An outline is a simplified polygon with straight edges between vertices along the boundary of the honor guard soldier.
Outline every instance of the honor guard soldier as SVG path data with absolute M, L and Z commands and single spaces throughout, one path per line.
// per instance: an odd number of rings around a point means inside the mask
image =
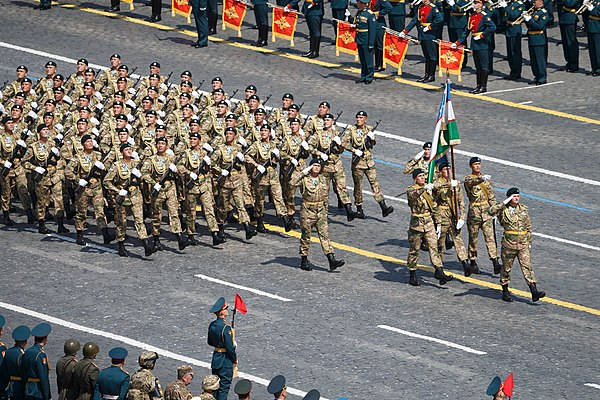
M 354 18 L 353 23 L 356 27 L 356 34 L 355 43 L 356 41 L 361 67 L 361 74 L 360 79 L 355 82 L 369 84 L 373 81 L 374 75 L 373 55 L 377 38 L 377 22 L 375 14 L 368 7 L 369 0 L 358 0 L 357 3 L 358 10 Z
M 521 78 L 522 66 L 522 27 L 519 19 L 524 11 L 524 3 L 519 0 L 513 0 L 508 3 L 503 0 L 499 2 L 499 7 L 503 9 L 506 16 L 506 25 L 505 32 L 507 48 L 507 55 L 510 72 L 508 76 L 504 79 L 511 80 L 517 80 Z
M 256 24 L 258 28 L 258 38 L 254 45 L 254 46 L 259 47 L 263 47 L 268 45 L 268 38 L 269 22 L 268 17 L 269 9 L 267 0 L 252 0 L 251 3 L 253 6 L 254 13 Z
M 498 260 L 498 252 L 496 243 L 494 221 L 491 216 L 487 211 L 490 207 L 496 204 L 496 201 L 490 175 L 485 175 L 481 173 L 481 159 L 478 157 L 472 157 L 469 162 L 472 172 L 464 178 L 464 185 L 467 196 L 469 200 L 469 208 L 467 218 L 467 225 L 469 234 L 468 253 L 472 272 L 476 274 L 480 273 L 476 260 L 477 258 L 477 247 L 479 231 L 481 230 L 483 234 L 489 257 L 493 264 L 494 270 L 494 274 L 499 274 L 502 267 Z
M 15 343 L 10 349 L 5 350 L 2 363 L 0 365 L 0 397 L 12 400 L 25 400 L 24 389 L 22 384 L 21 369 L 22 360 L 30 333 L 29 327 L 23 326 L 17 326 L 12 333 L 12 337 Z
M 449 12 L 448 21 L 448 34 L 450 42 L 457 42 L 467 27 L 469 18 L 467 14 L 467 9 L 472 3 L 468 0 L 446 0 L 448 12 Z M 463 68 L 467 63 L 467 52 L 463 52 Z
M 270 382 L 267 388 L 268 393 L 273 395 L 274 400 L 284 400 L 287 396 L 286 378 L 282 375 L 276 375 Z
M 524 278 L 530 289 L 533 301 L 535 302 L 544 297 L 546 293 L 537 289 L 535 276 L 531 264 L 532 225 L 527 206 L 520 203 L 520 192 L 518 188 L 510 188 L 506 194 L 507 198 L 501 203 L 497 203 L 489 208 L 489 213 L 497 217 L 499 222 L 504 229 L 502 241 L 501 255 L 503 264 L 501 271 L 500 283 L 503 291 L 502 300 L 509 302 L 512 300 L 508 287 L 510 282 L 510 274 L 515 258 L 518 259 Z
M 312 270 L 308 261 L 312 227 L 316 227 L 323 252 L 328 259 L 330 272 L 346 264 L 344 260 L 336 260 L 334 255 L 333 248 L 329 240 L 328 227 L 328 202 L 329 186 L 328 179 L 321 173 L 322 167 L 318 159 L 312 159 L 308 167 L 301 171 L 296 171 L 292 178 L 291 185 L 299 187 L 302 194 L 302 202 L 300 216 L 300 225 L 301 229 L 300 248 L 299 252 L 301 257 L 300 269 L 308 271 Z
M 51 326 L 47 323 L 40 323 L 31 330 L 31 336 L 34 336 L 34 344 L 23 353 L 21 364 L 21 380 L 26 400 L 37 400 L 35 399 L 47 400 L 51 399 L 49 376 L 50 367 L 48 358 L 44 350 L 44 347 L 48 340 L 48 336 L 51 332 Z
M 203 393 L 199 396 L 200 400 L 217 400 L 215 396 L 220 386 L 220 378 L 216 375 L 208 375 L 203 377 L 202 384 Z
M 146 19 L 145 20 L 149 22 L 153 22 L 153 23 L 161 21 L 162 0 L 151 0 L 152 13 L 150 17 Z
M 302 8 L 302 12 L 305 16 L 307 25 L 309 29 L 310 44 L 310 48 L 309 52 L 302 55 L 303 56 L 311 59 L 319 57 L 319 53 L 321 38 L 322 22 L 324 11 L 324 4 L 323 0 L 305 0 Z M 284 10 L 288 13 L 298 6 L 300 0 L 291 0 L 289 4 L 285 6 Z
M 579 71 L 579 45 L 576 34 L 577 30 L 578 17 L 576 13 L 582 5 L 582 0 L 556 0 L 556 5 L 558 14 L 560 33 L 564 56 L 566 63 L 566 65 L 560 69 L 570 73 Z
M 485 93 L 487 90 L 487 82 L 490 69 L 489 61 L 489 38 L 496 29 L 495 25 L 485 11 L 482 10 L 483 0 L 474 0 L 473 5 L 474 12 L 469 17 L 468 23 L 457 43 L 452 44 L 452 48 L 457 44 L 465 44 L 469 33 L 471 34 L 471 48 L 473 51 L 473 57 L 477 73 L 477 87 L 468 92 L 475 94 Z
M 76 358 L 77 354 L 81 347 L 79 341 L 72 339 L 68 339 L 64 345 L 64 356 L 59 359 L 56 366 L 57 384 L 57 388 L 59 395 L 59 400 L 75 400 L 77 397 L 73 378 L 74 369 L 78 362 Z
M 350 12 L 348 10 L 348 0 L 332 0 L 330 3 L 331 7 L 333 23 L 332 25 L 334 30 L 334 37 L 337 41 L 337 20 L 346 21 L 348 16 L 350 16 Z
M 390 0 L 392 8 L 388 15 L 389 24 L 391 29 L 400 32 L 405 28 L 406 10 L 406 0 Z
M 250 400 L 250 394 L 252 390 L 252 383 L 250 380 L 246 379 L 242 379 L 238 381 L 234 387 L 234 391 L 238 396 L 238 400 Z
M 141 368 L 131 376 L 127 398 L 129 400 L 162 400 L 163 396 L 163 391 L 159 381 L 152 371 L 154 370 L 156 362 L 159 357 L 157 353 L 153 351 L 143 351 L 140 355 L 138 361 Z
M 99 353 L 99 348 L 97 344 L 93 342 L 88 342 L 84 344 L 82 352 L 84 357 L 75 365 L 73 372 L 73 382 L 77 400 L 91 400 L 93 395 L 97 379 L 100 371 L 95 362 L 96 355 Z
M 424 170 L 418 168 L 412 171 L 412 176 L 415 181 L 413 185 L 407 188 L 407 193 L 408 203 L 411 210 L 411 217 L 408 232 L 408 239 L 410 246 L 407 262 L 410 275 L 409 284 L 413 286 L 419 286 L 420 284 L 416 276 L 417 265 L 421 241 L 423 240 L 428 244 L 430 259 L 435 269 L 434 277 L 439 280 L 441 286 L 454 279 L 451 275 L 446 275 L 443 269 L 443 265 L 438 251 L 437 242 L 441 235 L 441 226 L 438 206 L 430 192 L 433 188 L 433 184 L 425 184 L 426 179 Z
M 372 0 L 371 5 L 371 9 L 376 18 L 377 33 L 374 52 L 375 60 L 374 72 L 379 72 L 384 70 L 383 63 L 383 41 L 386 27 L 385 16 L 391 11 L 392 7 L 388 0 Z
M 119 347 L 115 347 L 109 351 L 108 355 L 111 359 L 111 366 L 102 370 L 98 376 L 95 387 L 93 400 L 126 400 L 130 382 L 130 375 L 123 369 L 128 352 L 125 348 Z
M 165 400 L 192 400 L 193 395 L 187 387 L 190 385 L 194 377 L 194 373 L 192 365 L 182 365 L 177 367 L 177 381 L 170 383 L 166 386 L 164 396 Z
M 208 0 L 190 0 L 189 3 L 192 8 L 192 12 L 193 14 L 197 32 L 197 38 L 196 42 L 191 47 L 199 48 L 208 47 L 208 37 L 209 33 L 208 20 L 208 9 L 207 11 L 208 4 Z
M 393 207 L 387 206 L 379 183 L 377 177 L 377 172 L 374 161 L 372 157 L 372 150 L 376 142 L 372 126 L 367 126 L 367 113 L 364 111 L 359 111 L 356 115 L 356 124 L 349 128 L 349 138 L 347 148 L 353 155 L 351 168 L 354 185 L 354 195 L 357 212 L 357 218 L 364 219 L 365 216 L 362 205 L 363 200 L 362 185 L 363 177 L 366 175 L 372 190 L 375 200 L 380 206 L 383 217 L 386 217 L 394 211 Z
M 543 0 L 533 0 L 534 10 L 531 15 L 525 11 L 522 15 L 528 30 L 528 43 L 531 62 L 531 66 L 534 78 L 529 84 L 539 85 L 547 83 L 547 50 L 548 40 L 546 34 L 546 27 L 548 23 L 548 13 L 543 6 Z
M 600 1 L 596 0 L 584 0 L 584 4 L 586 5 L 589 17 L 586 23 L 586 31 L 588 39 L 588 48 L 591 65 L 591 69 L 587 74 L 595 77 L 600 76 Z
M 435 73 L 438 61 L 438 45 L 433 40 L 437 39 L 436 34 L 438 27 L 443 24 L 444 17 L 442 12 L 434 3 L 429 0 L 423 0 L 416 11 L 413 18 L 399 36 L 403 37 L 411 31 L 413 27 L 417 26 L 418 35 L 425 60 L 425 75 L 416 81 L 426 83 L 435 81 Z
M 220 385 L 216 396 L 217 400 L 226 400 L 234 373 L 234 367 L 237 367 L 238 359 L 236 353 L 236 345 L 233 328 L 229 325 L 225 319 L 229 315 L 228 306 L 222 296 L 215 303 L 208 312 L 216 314 L 216 319 L 210 323 L 208 330 L 208 335 L 207 339 L 208 345 L 214 347 L 211 364 L 212 374 L 217 375 L 220 379 Z

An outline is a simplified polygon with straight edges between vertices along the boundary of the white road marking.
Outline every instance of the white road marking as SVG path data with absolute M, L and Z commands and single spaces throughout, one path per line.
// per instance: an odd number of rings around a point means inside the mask
M 285 302 L 290 302 L 294 300 L 286 298 L 257 289 L 252 288 L 240 285 L 214 278 L 201 274 L 196 274 L 195 277 L 215 283 L 221 284 L 227 286 L 242 290 L 248 291 L 256 294 Z
M 518 103 L 519 104 L 524 105 L 534 103 L 531 101 L 526 101 Z
M 114 254 L 118 254 L 118 251 L 110 248 L 98 245 L 92 243 L 86 242 L 86 245 L 80 247 L 88 247 L 97 250 Z M 46 234 L 43 236 L 51 237 L 67 242 L 72 243 L 76 243 L 76 240 L 67 236 L 62 235 L 53 233 Z M 24 231 L 32 232 L 33 233 L 37 233 L 37 230 L 33 228 L 25 228 Z
M 190 364 L 202 367 L 211 370 L 210 362 L 206 362 L 165 350 L 140 341 L 116 334 L 92 328 L 77 324 L 55 317 L 18 306 L 2 302 L 0 302 L 0 307 L 15 312 L 26 315 L 46 321 L 52 324 L 59 325 L 71 329 L 106 338 L 126 344 L 130 346 L 150 351 L 154 351 L 162 356 L 176 360 L 186 364 Z M 264 386 L 268 386 L 270 381 L 247 373 L 239 372 L 239 378 L 245 378 Z M 286 392 L 302 397 L 308 393 L 294 388 L 288 387 Z M 321 400 L 329 400 L 322 397 Z
M 402 202 L 408 204 L 408 201 L 402 198 L 398 197 L 391 196 L 387 195 L 382 196 L 386 199 L 394 201 Z M 373 196 L 373 193 L 369 191 L 365 190 L 362 190 L 362 193 L 368 195 Z M 348 186 L 347 185 L 347 189 L 353 191 L 354 191 L 354 187 Z
M 554 82 L 550 82 L 545 84 L 539 85 L 532 85 L 524 86 L 516 88 L 506 89 L 487 92 L 485 94 L 486 95 L 497 93 L 501 93 L 508 92 L 524 90 L 532 89 L 541 88 L 552 85 L 565 83 L 563 82 L 565 81 L 558 81 Z M 482 94 L 478 94 L 480 95 L 484 94 L 483 93 Z
M 543 234 L 534 232 L 533 235 L 536 236 L 548 239 L 555 240 L 555 241 L 580 247 L 592 250 L 599 251 L 600 251 L 600 247 L 593 246 L 586 244 L 573 241 L 556 237 Z
M 583 385 L 590 387 L 597 389 L 600 389 L 600 385 L 599 384 L 587 383 Z
M 484 160 L 504 165 L 527 170 L 556 177 L 596 186 L 600 186 L 600 181 L 598 181 L 536 167 L 497 158 L 455 149 L 455 153 L 469 157 L 477 156 Z M 77 60 L 42 51 L 15 45 L 0 41 L 0 47 L 4 47 L 10 49 L 24 52 L 69 63 L 76 64 Z M 424 141 L 379 131 L 374 131 L 376 135 L 412 144 L 421 146 Z M 89 64 L 89 66 L 98 69 L 107 69 L 109 68 L 96 64 Z M 545 85 L 563 83 L 563 81 L 548 83 Z M 342 128 L 347 124 L 338 123 Z M 139 76 L 132 74 L 133 79 Z M 495 93 L 497 92 L 488 92 L 485 94 Z M 536 87 L 543 87 L 543 84 Z
M 487 353 L 451 342 L 448 341 L 414 333 L 389 326 L 385 325 L 378 325 L 378 329 L 379 328 L 391 331 L 412 337 L 426 340 L 445 345 L 446 346 L 459 349 L 464 351 L 470 353 L 478 355 L 486 355 Z

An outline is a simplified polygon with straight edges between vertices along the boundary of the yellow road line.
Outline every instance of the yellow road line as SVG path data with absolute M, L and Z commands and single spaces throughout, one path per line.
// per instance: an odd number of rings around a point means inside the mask
M 406 265 L 407 261 L 398 258 L 377 253 L 336 242 L 330 241 L 331 245 L 337 249 L 356 254 L 369 258 L 393 263 L 402 265 Z M 569 302 L 549 297 L 545 297 L 538 301 L 548 303 L 570 309 L 585 312 L 593 315 L 600 316 L 600 310 Z M 467 277 L 446 271 L 456 279 L 465 282 L 495 290 L 502 291 L 501 285 L 470 277 Z M 300 238 L 300 233 L 296 231 L 285 232 L 284 228 L 272 225 L 265 225 L 269 230 L 296 238 Z M 511 289 L 511 293 L 527 299 L 531 299 L 531 293 L 516 289 Z M 433 272 L 433 268 L 429 266 L 418 264 L 418 269 Z M 311 242 L 319 243 L 318 237 L 311 237 Z
M 474 95 L 467 92 L 454 90 L 453 94 L 467 98 L 489 102 L 523 110 L 536 112 L 573 120 L 580 122 L 600 125 L 600 120 L 546 108 L 523 104 L 487 96 Z M 275 50 L 264 48 L 257 48 L 251 45 L 237 42 L 233 42 L 210 35 L 209 40 L 216 43 L 223 43 L 235 47 L 267 54 L 271 54 L 290 59 L 329 68 L 333 68 L 342 70 L 356 74 L 361 72 L 359 68 L 345 66 L 338 63 L 334 63 L 313 59 L 307 59 L 300 56 Z M 137 24 L 159 29 L 165 31 L 170 31 L 177 32 L 190 37 L 196 37 L 196 32 L 189 30 L 170 27 L 166 25 L 144 21 L 139 19 L 118 14 L 90 8 L 81 7 L 71 4 L 62 4 L 61 7 L 71 9 L 75 9 L 90 13 L 119 19 Z M 375 76 L 382 79 L 391 80 L 402 84 L 429 90 L 441 90 L 441 87 L 407 80 L 402 78 L 376 73 Z

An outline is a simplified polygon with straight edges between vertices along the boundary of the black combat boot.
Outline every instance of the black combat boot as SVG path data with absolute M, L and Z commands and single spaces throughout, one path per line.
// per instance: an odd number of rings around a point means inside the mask
M 350 221 L 354 220 L 355 217 L 356 219 L 357 213 L 351 209 L 351 203 L 346 203 L 348 204 L 344 204 L 347 216 L 347 220 Z
M 318 58 L 319 57 L 319 53 L 320 47 L 321 38 L 320 36 L 314 38 L 314 45 L 312 54 L 307 57 L 310 59 Z
M 537 302 L 540 299 L 546 296 L 546 293 L 543 291 L 538 291 L 537 286 L 536 288 L 536 283 L 534 283 L 530 285 L 530 289 L 532 296 L 532 297 L 533 302 Z
M 506 285 L 502 285 L 502 300 L 506 302 L 512 302 L 513 300 L 511 295 L 509 291 L 508 284 L 504 284 Z
M 289 232 L 292 228 L 292 226 L 293 222 L 291 217 L 287 215 L 286 215 L 282 217 L 285 232 Z
M 154 241 L 154 245 L 155 251 L 163 251 L 164 249 L 160 241 L 160 236 L 158 235 L 154 236 L 153 237 Z
M 470 260 L 470 264 L 471 270 L 473 274 L 480 274 L 480 271 L 478 267 L 477 263 L 475 259 L 471 259 L 473 260 Z
M 264 224 L 264 222 L 263 217 L 258 217 L 257 220 L 257 228 L 256 228 L 258 232 L 263 233 L 263 234 L 268 232 Z
M 378 203 L 380 206 L 382 212 L 382 216 L 385 217 L 386 217 L 391 214 L 394 210 L 395 209 L 391 206 L 387 206 L 384 199 L 378 202 Z
M 243 224 L 245 232 L 246 238 L 246 240 L 250 240 L 252 237 L 257 235 L 257 233 L 250 224 L 246 222 L 246 223 Z
M 188 236 L 187 234 L 187 240 L 189 244 L 189 245 L 193 246 L 197 246 L 199 243 L 195 238 L 193 234 L 189 234 Z
M 310 48 L 308 52 L 304 54 L 302 54 L 302 57 L 310 57 L 314 52 L 314 47 L 315 39 L 312 35 L 309 39 L 309 43 Z
M 120 0 L 111 0 L 111 7 L 105 10 L 105 11 L 110 12 L 115 12 L 120 11 Z
M 469 277 L 472 273 L 471 267 L 470 266 L 467 260 L 462 260 L 461 263 L 463 267 L 464 275 L 465 277 Z
M 421 81 L 424 83 L 428 83 L 433 82 L 435 81 L 435 77 L 436 63 L 435 61 L 428 60 L 426 63 L 426 72 L 427 76 Z
M 491 259 L 493 266 L 495 276 L 501 272 L 502 265 L 499 261 L 498 258 L 494 258 L 496 259 Z
M 255 210 L 253 206 L 246 206 L 246 210 L 251 222 L 255 222 L 256 221 L 256 217 Z
M 487 92 L 487 84 L 489 73 L 488 71 L 484 70 L 481 71 L 480 80 L 480 85 L 478 89 L 477 88 L 474 94 L 481 94 Z
M 308 260 L 307 256 L 301 256 L 301 261 L 300 268 L 303 270 L 307 271 L 311 271 L 312 269 L 308 261 Z
M 58 233 L 61 234 L 65 234 L 70 233 L 70 230 L 64 226 L 64 218 L 62 215 L 61 217 L 57 217 L 58 229 Z
M 409 284 L 413 286 L 420 286 L 420 283 L 417 277 L 417 271 L 415 270 L 410 270 L 409 273 L 410 275 L 409 280 Z
M 365 216 L 364 211 L 362 205 L 356 205 L 356 218 L 361 219 L 365 219 Z
M 38 221 L 38 233 L 43 234 L 48 234 L 52 232 L 45 226 L 45 221 L 42 219 Z
M 145 253 L 145 256 L 149 256 L 156 251 L 154 245 L 149 241 L 151 240 L 147 238 L 142 241 Z
M 224 225 L 222 224 L 220 225 L 218 225 L 218 236 L 220 243 L 225 243 L 226 239 L 224 232 Z
M 342 260 L 336 260 L 334 254 L 330 253 L 326 255 L 326 256 L 329 262 L 330 273 L 331 272 L 344 265 L 346 261 Z
M 434 278 L 439 280 L 440 285 L 444 285 L 448 282 L 453 280 L 453 276 L 449 275 L 446 275 L 442 267 L 440 267 L 435 269 Z
M 445 239 L 445 249 L 448 250 L 449 250 L 454 247 L 454 240 L 449 230 L 446 234 Z
M 234 214 L 233 210 L 231 210 L 227 213 L 226 222 L 234 224 L 239 222 L 237 218 L 234 215 Z
M 34 224 L 36 221 L 35 217 L 34 217 L 32 209 L 31 208 L 26 211 L 27 219 L 27 223 L 30 224 Z
M 344 209 L 344 204 L 341 200 L 339 196 L 337 197 L 338 201 L 337 205 L 338 209 Z
M 10 213 L 8 211 L 4 211 L 3 214 L 3 224 L 7 226 L 12 226 L 14 225 L 14 221 L 12 221 L 10 217 Z
M 476 75 L 477 84 L 476 88 L 473 89 L 468 92 L 474 94 L 478 94 L 481 87 L 481 71 L 479 70 L 477 70 Z
M 213 240 L 213 246 L 216 246 L 222 243 L 224 243 L 224 238 L 222 241 L 219 236 L 219 232 L 217 231 L 218 232 L 213 232 L 211 233 Z
M 102 233 L 104 244 L 109 244 L 116 239 L 116 236 L 114 234 L 110 234 L 108 228 L 106 227 L 107 228 L 102 228 Z
M 125 241 L 123 239 L 122 241 L 118 241 L 118 252 L 119 256 L 124 257 L 128 257 L 129 255 L 125 248 L 125 244 L 124 246 Z
M 184 238 L 182 234 L 181 233 L 177 233 L 176 236 L 179 250 L 184 250 L 190 243 L 186 240 Z
M 80 245 L 81 246 L 85 246 L 86 244 L 86 243 L 83 236 L 83 231 L 81 230 L 77 230 L 76 244 Z

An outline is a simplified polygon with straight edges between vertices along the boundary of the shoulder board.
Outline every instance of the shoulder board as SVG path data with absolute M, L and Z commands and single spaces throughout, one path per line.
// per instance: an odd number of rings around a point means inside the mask
M 547 10 L 545 8 L 541 8 L 541 11 L 545 13 L 547 13 Z
M 437 5 L 433 3 L 431 3 L 428 5 L 432 8 L 437 8 Z
M 481 14 L 485 16 L 487 16 L 487 13 L 485 11 L 481 11 Z
M 366 11 L 371 14 L 375 14 L 374 13 L 372 10 L 368 9 Z

